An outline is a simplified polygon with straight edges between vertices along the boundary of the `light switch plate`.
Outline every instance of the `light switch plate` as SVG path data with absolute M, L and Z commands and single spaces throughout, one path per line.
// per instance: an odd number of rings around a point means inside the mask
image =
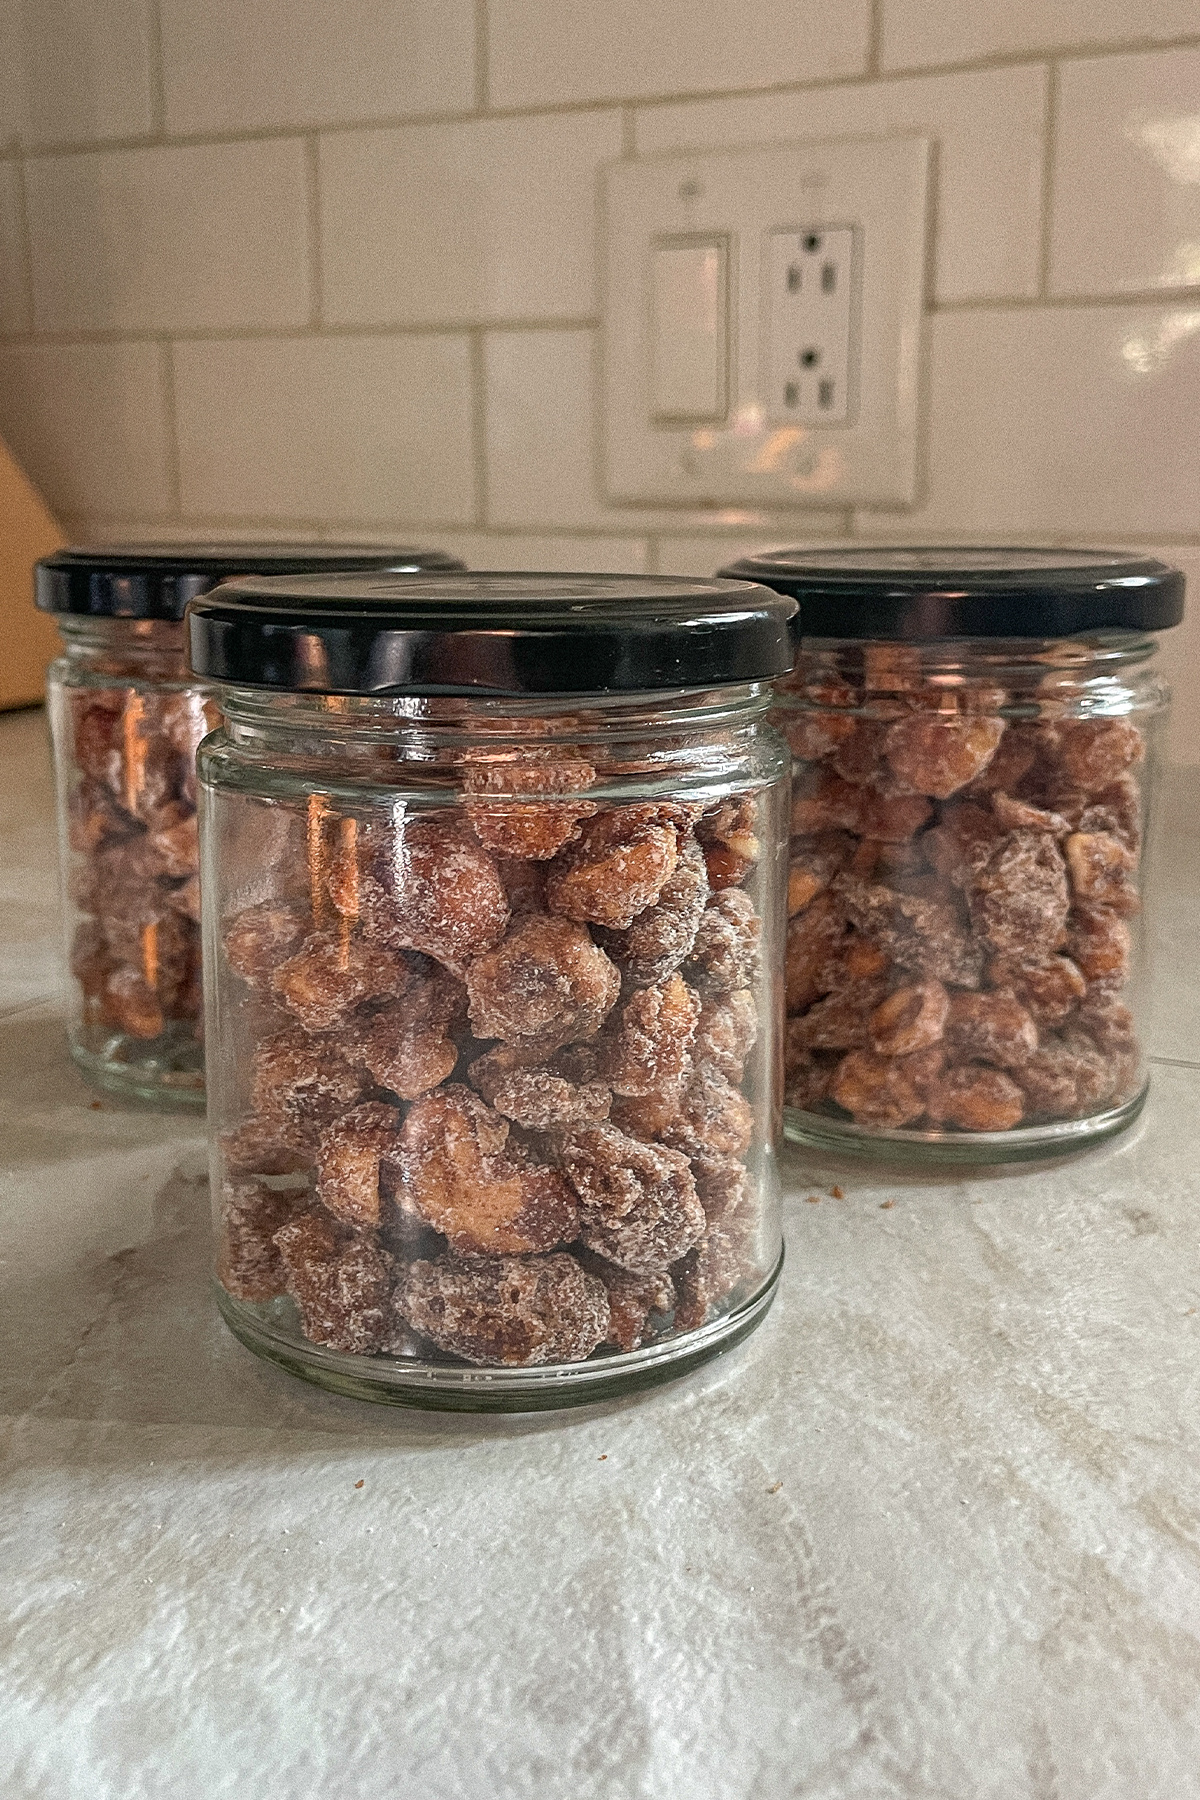
M 613 503 L 764 506 L 909 505 L 916 499 L 922 302 L 925 276 L 930 143 L 924 136 L 895 136 L 672 154 L 610 165 L 605 176 L 604 231 L 603 473 L 607 495 Z M 795 328 L 772 286 L 789 243 L 813 245 L 824 229 L 852 280 L 848 344 L 836 333 L 829 346 L 840 378 L 848 375 L 848 400 L 837 385 L 830 423 L 818 422 L 820 390 L 811 349 L 797 348 L 786 335 Z M 690 245 L 722 246 L 721 279 L 702 293 L 710 310 L 714 291 L 725 317 L 696 319 L 677 353 L 665 337 L 688 302 L 688 259 L 663 259 L 663 251 Z M 683 394 L 718 395 L 721 416 L 663 416 L 660 372 L 677 364 L 687 377 Z M 789 359 L 799 359 L 794 421 L 787 416 L 793 388 L 780 374 Z M 721 361 L 709 375 L 701 360 L 709 343 Z

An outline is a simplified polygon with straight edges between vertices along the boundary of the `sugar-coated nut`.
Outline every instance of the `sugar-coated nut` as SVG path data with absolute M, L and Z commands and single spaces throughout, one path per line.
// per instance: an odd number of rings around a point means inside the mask
M 1137 1050 L 1136 1027 L 1133 1012 L 1114 994 L 1097 985 L 1089 992 L 1072 1017 L 1072 1025 L 1084 1031 L 1099 1050 L 1106 1052 L 1132 1052 Z
M 785 979 L 787 1012 L 791 1014 L 800 1012 L 836 982 L 839 950 L 846 933 L 846 915 L 835 896 L 825 893 L 816 898 L 808 907 L 789 922 L 785 948 Z
M 407 1100 L 415 1099 L 446 1081 L 457 1066 L 458 1047 L 449 1034 L 449 1017 L 437 1017 L 437 1007 L 424 999 L 439 985 L 438 978 L 412 977 L 412 984 L 402 999 L 379 1010 L 355 1016 L 341 1035 L 347 1057 L 363 1064 L 377 1084 Z M 443 975 L 440 982 L 461 988 L 449 975 Z
M 405 1273 L 396 1293 L 396 1309 L 404 1321 L 441 1351 L 479 1366 L 527 1367 L 583 1361 L 609 1337 L 610 1307 L 604 1284 L 565 1252 L 544 1256 L 503 1256 L 483 1259 L 448 1256 L 412 1263 Z
M 1041 742 L 1036 728 L 1019 724 L 1009 724 L 996 751 L 981 773 L 970 782 L 966 791 L 973 795 L 999 791 L 1004 791 L 1011 794 L 1036 763 L 1041 753 Z
M 466 974 L 471 1026 L 477 1037 L 533 1044 L 548 1052 L 570 1041 L 589 1037 L 597 1031 L 616 1002 L 620 989 L 620 973 L 580 923 L 541 915 L 527 915 L 516 919 L 501 944 L 471 961 Z
M 692 1157 L 692 1170 L 698 1197 L 709 1224 L 738 1212 L 750 1212 L 754 1205 L 754 1191 L 750 1173 L 740 1158 L 704 1151 Z
M 968 1064 L 950 1070 L 938 1081 L 928 1095 L 927 1110 L 934 1123 L 948 1123 L 967 1131 L 998 1132 L 1011 1129 L 1021 1122 L 1025 1108 L 1023 1092 L 1015 1081 L 997 1069 L 981 1065 Z
M 979 715 L 971 716 L 938 712 L 916 714 L 895 722 L 887 731 L 886 754 L 894 773 L 915 792 L 943 800 L 980 775 L 995 754 L 1003 736 L 1006 723 L 1001 719 Z
M 509 904 L 495 861 L 466 826 L 454 820 L 417 817 L 400 819 L 388 835 L 368 841 L 369 874 L 362 879 L 360 901 L 363 926 L 369 935 L 392 949 L 407 948 L 419 950 L 454 968 L 498 943 L 509 922 Z
M 303 1333 L 311 1342 L 350 1354 L 374 1354 L 388 1350 L 396 1329 L 392 1311 L 393 1259 L 368 1237 L 346 1234 L 328 1215 L 310 1211 L 282 1226 L 274 1240 L 285 1268 L 287 1291 L 297 1303 Z
M 626 930 L 599 930 L 597 939 L 622 972 L 625 987 L 649 987 L 669 977 L 692 953 L 696 935 L 709 897 L 710 885 L 705 857 L 698 843 L 688 834 L 680 836 L 676 866 L 664 884 L 655 903 L 644 910 Z
M 864 791 L 864 799 L 860 817 L 862 832 L 867 839 L 886 844 L 907 843 L 927 822 L 934 812 L 931 803 L 923 794 L 890 794 L 869 788 Z
M 222 1192 L 216 1271 L 223 1288 L 236 1299 L 263 1303 L 284 1294 L 286 1287 L 285 1269 L 273 1236 L 307 1203 L 307 1197 L 270 1189 L 262 1182 L 227 1183 Z
M 779 707 L 771 715 L 771 722 L 785 737 L 795 758 L 802 761 L 817 761 L 827 756 L 843 741 L 854 732 L 856 720 L 851 716 L 841 716 L 823 709 L 823 703 L 810 693 L 796 709 Z M 853 708 L 856 699 L 853 689 L 843 686 L 837 690 L 837 703 Z
M 710 1224 L 703 1237 L 672 1269 L 671 1274 L 676 1290 L 675 1328 L 680 1331 L 697 1329 L 722 1308 L 740 1288 L 756 1283 L 762 1272 L 759 1267 L 756 1222 L 746 1214 L 736 1213 Z
M 1028 1112 L 1053 1117 L 1073 1117 L 1086 1113 L 1109 1096 L 1114 1083 L 1114 1075 L 1105 1058 L 1087 1038 L 1082 1037 L 1071 1045 L 1058 1037 L 1046 1037 L 1038 1051 L 1014 1073 L 1026 1097 Z
M 677 973 L 663 983 L 635 991 L 619 1010 L 605 1035 L 604 1075 L 613 1092 L 623 1096 L 640 1096 L 681 1080 L 690 1065 L 689 1049 L 695 1036 L 701 1009 L 699 997 Z
M 675 1289 L 670 1275 L 664 1271 L 634 1274 L 583 1248 L 576 1253 L 581 1266 L 603 1284 L 608 1297 L 610 1313 L 609 1326 L 604 1342 L 615 1349 L 630 1352 L 638 1348 L 646 1336 L 652 1334 L 654 1314 L 664 1325 L 675 1304 Z
M 381 1222 L 380 1164 L 398 1156 L 401 1116 L 397 1108 L 375 1102 L 365 1102 L 328 1124 L 321 1135 L 316 1158 L 316 1189 L 319 1200 L 337 1219 L 353 1227 L 377 1227 Z
M 757 832 L 757 807 L 753 800 L 745 796 L 722 802 L 702 814 L 695 827 L 696 836 L 702 848 L 710 886 L 714 892 L 741 885 L 759 859 L 761 847 Z
M 257 989 L 268 991 L 275 971 L 294 954 L 305 934 L 307 921 L 296 909 L 269 902 L 248 907 L 234 915 L 224 926 L 223 937 L 225 956 L 231 968 L 244 980 Z
M 330 1120 L 356 1104 L 366 1084 L 364 1071 L 346 1061 L 339 1039 L 332 1035 L 310 1035 L 298 1026 L 290 1026 L 262 1040 L 255 1046 L 251 1067 L 251 1112 L 261 1119 L 278 1119 L 310 1135 L 317 1134 Z
M 1120 914 L 1130 915 L 1140 910 L 1140 898 L 1132 876 L 1138 859 L 1116 836 L 1104 831 L 1074 833 L 1066 838 L 1064 851 L 1076 904 L 1107 907 Z
M 104 1011 L 109 1019 L 131 1036 L 141 1040 L 150 1041 L 160 1036 L 165 1028 L 164 1012 L 158 994 L 138 967 L 126 966 L 113 971 L 105 981 L 103 992 Z
M 467 815 L 479 840 L 490 850 L 506 857 L 546 861 L 579 836 L 580 822 L 597 811 L 595 803 L 562 800 L 562 796 L 579 794 L 595 784 L 595 767 L 584 758 L 547 747 L 536 747 L 518 752 L 471 752 L 463 764 L 462 777 Z
M 600 1124 L 574 1132 L 562 1144 L 561 1163 L 580 1201 L 580 1238 L 590 1250 L 623 1268 L 639 1273 L 664 1270 L 684 1253 L 704 1232 L 705 1221 L 688 1158 L 674 1149 L 629 1138 L 611 1124 Z
M 905 1072 L 899 1059 L 879 1056 L 871 1051 L 858 1049 L 849 1051 L 839 1064 L 829 1085 L 829 1096 L 861 1123 L 893 1129 L 912 1123 L 926 1110 L 923 1096 Z
M 679 806 L 642 804 L 607 809 L 585 823 L 578 840 L 559 854 L 548 869 L 545 900 L 551 912 L 578 922 L 590 922 L 613 929 L 625 929 L 659 898 L 676 865 L 681 833 L 687 822 L 685 811 Z
M 1087 984 L 1078 966 L 1068 956 L 1056 955 L 1043 964 L 1028 966 L 1000 957 L 994 957 L 988 965 L 987 980 L 991 987 L 1011 991 L 1039 1024 L 1058 1024 L 1072 1012 L 1087 991 Z
M 950 998 L 941 982 L 935 980 L 907 985 L 896 990 L 878 1005 L 870 1015 L 869 1030 L 871 1048 L 879 1055 L 904 1056 L 926 1048 L 940 1041 L 950 1012 Z
M 848 782 L 826 767 L 819 766 L 796 772 L 793 783 L 791 811 L 791 832 L 794 837 L 836 830 L 862 834 L 863 793 L 859 787 Z
M 402 1134 L 404 1191 L 424 1219 L 449 1239 L 452 1248 L 461 1254 L 517 1254 L 549 1249 L 575 1236 L 578 1213 L 568 1186 L 554 1170 L 540 1166 L 520 1166 L 506 1151 L 510 1124 L 466 1087 L 452 1083 L 417 1101 L 406 1116 Z
M 702 914 L 691 953 L 683 969 L 686 980 L 705 997 L 753 986 L 759 971 L 759 953 L 760 923 L 752 901 L 742 890 L 728 890 L 714 898 Z
M 1014 798 L 1006 793 L 998 791 L 992 795 L 993 813 L 1003 831 L 1028 830 L 1045 832 L 1057 839 L 1065 838 L 1071 830 L 1070 823 L 1060 814 L 1037 807 L 1028 802 Z
M 1080 811 L 1076 827 L 1083 832 L 1105 831 L 1115 835 L 1136 858 L 1140 849 L 1141 835 L 1141 791 L 1136 777 L 1126 772 L 1094 796 L 1091 802 Z
M 503 1044 L 473 1061 L 468 1070 L 469 1080 L 487 1103 L 505 1117 L 530 1130 L 549 1131 L 602 1120 L 608 1117 L 612 1096 L 609 1086 L 593 1078 L 599 1059 L 576 1080 L 552 1066 L 530 1061 L 530 1053 Z
M 829 831 L 794 840 L 790 849 L 787 908 L 789 917 L 804 909 L 841 869 L 847 866 L 855 851 L 855 840 L 848 833 Z
M 973 875 L 965 890 L 975 931 L 995 951 L 1022 961 L 1040 964 L 1062 946 L 1070 905 L 1066 868 L 1061 854 L 1053 839 L 1042 833 L 1015 831 L 1000 839 L 981 869 Z
M 610 1117 L 613 1125 L 629 1135 L 648 1141 L 661 1138 L 680 1121 L 684 1082 L 665 1084 L 647 1095 L 634 1097 L 614 1097 Z
M 982 947 L 967 934 L 954 907 L 942 901 L 904 894 L 880 884 L 867 884 L 842 875 L 832 885 L 848 917 L 862 935 L 875 943 L 896 965 L 920 977 L 962 987 L 977 987 L 981 978 L 983 960 Z
M 988 1062 L 1007 1070 L 1019 1068 L 1037 1051 L 1039 1039 L 1036 1023 L 1027 1008 L 1011 993 L 963 993 L 955 993 L 950 1001 L 945 1035 L 950 1052 L 960 1060 Z
M 531 859 L 496 856 L 495 862 L 513 917 L 527 913 L 544 911 L 545 866 Z
M 118 743 L 126 691 L 82 688 L 69 691 L 72 732 L 71 753 L 74 764 L 85 775 L 97 781 L 106 781 L 111 765 L 110 759 Z
M 315 934 L 304 942 L 298 952 L 279 966 L 271 980 L 271 990 L 310 1032 L 324 1030 L 344 1020 L 360 1002 L 373 998 L 396 998 L 405 993 L 412 980 L 408 965 L 400 955 L 360 938 L 335 934 Z
M 788 1022 L 791 1041 L 796 1048 L 831 1050 L 847 1050 L 864 1046 L 869 1042 L 872 1016 L 886 995 L 887 978 L 876 975 L 839 984 L 823 998 L 810 1005 L 799 1017 Z
M 1131 766 L 1141 761 L 1146 751 L 1141 731 L 1126 718 L 1105 718 L 1096 720 L 1068 721 L 1061 723 L 1058 751 L 1060 765 L 1067 780 L 1088 794 L 1096 794 L 1116 780 Z
M 226 1175 L 234 1181 L 247 1176 L 278 1176 L 301 1173 L 311 1167 L 315 1145 L 315 1133 L 307 1140 L 301 1130 L 291 1142 L 288 1123 L 277 1116 L 262 1118 L 252 1115 L 235 1128 L 222 1134 L 220 1141 L 223 1165 Z
M 1121 984 L 1127 981 L 1130 969 L 1132 943 L 1128 924 L 1114 913 L 1104 908 L 1076 907 L 1072 914 L 1066 950 L 1088 982 L 1103 981 Z
M 741 989 L 727 996 L 709 998 L 700 1011 L 696 1029 L 693 1053 L 698 1064 L 714 1066 L 732 1083 L 737 1084 L 742 1080 L 746 1060 L 758 1037 L 758 1016 L 753 995 L 749 989 Z
M 679 1114 L 663 1134 L 664 1141 L 691 1157 L 704 1153 L 738 1156 L 750 1146 L 754 1129 L 754 1112 L 748 1101 L 716 1067 L 697 1064 L 681 1092 Z
M 838 1061 L 836 1053 L 815 1053 L 793 1042 L 793 1030 L 803 1022 L 793 1019 L 788 1026 L 785 1048 L 785 1079 L 784 1098 L 786 1106 L 802 1111 L 811 1111 L 821 1106 L 828 1094 Z

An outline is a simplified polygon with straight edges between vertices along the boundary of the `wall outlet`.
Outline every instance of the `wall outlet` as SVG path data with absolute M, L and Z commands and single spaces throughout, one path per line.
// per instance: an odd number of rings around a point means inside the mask
M 603 481 L 614 504 L 747 507 L 905 506 L 916 499 L 922 305 L 926 258 L 930 141 L 917 135 L 736 148 L 622 161 L 606 170 L 604 197 Z
M 765 384 L 768 419 L 782 424 L 845 425 L 852 416 L 858 312 L 856 234 L 854 227 L 811 224 L 799 231 L 772 231 L 766 240 L 764 346 L 767 364 Z

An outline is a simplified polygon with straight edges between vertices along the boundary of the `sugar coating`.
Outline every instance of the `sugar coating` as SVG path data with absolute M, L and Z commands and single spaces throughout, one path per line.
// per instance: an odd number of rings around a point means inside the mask
M 602 812 L 584 824 L 578 841 L 559 854 L 548 869 L 545 899 L 551 912 L 579 922 L 591 922 L 613 929 L 628 929 L 636 917 L 659 898 L 677 863 L 680 835 L 688 820 L 682 807 L 666 805 L 629 805 Z
M 866 884 L 846 875 L 835 879 L 834 888 L 848 918 L 862 934 L 875 943 L 899 968 L 923 978 L 966 987 L 977 986 L 982 975 L 983 953 L 950 903 L 905 894 L 879 884 Z
M 476 1082 L 495 1110 L 525 1128 L 544 1132 L 562 1130 L 583 1124 L 600 1122 L 608 1117 L 612 1102 L 612 1090 L 603 1082 L 572 1083 L 545 1065 L 528 1068 L 516 1068 L 487 1083 L 487 1092 L 481 1082 Z M 471 1075 L 474 1081 L 476 1065 L 472 1065 Z
M 401 1117 L 397 1108 L 375 1102 L 365 1102 L 334 1120 L 322 1130 L 316 1156 L 316 1193 L 323 1206 L 341 1222 L 352 1227 L 378 1227 L 382 1217 L 380 1163 L 398 1158 Z
M 920 713 L 898 721 L 887 730 L 886 755 L 894 773 L 914 792 L 944 800 L 981 774 L 998 749 L 1006 725 L 1002 719 L 983 716 L 965 716 Z
M 503 935 L 509 919 L 509 904 L 495 861 L 469 829 L 456 820 L 405 817 L 371 851 L 368 839 L 369 869 L 361 883 L 361 914 L 366 934 L 392 949 L 409 948 L 421 951 L 453 967 L 495 945 Z
M 276 1233 L 291 1220 L 306 1199 L 273 1190 L 258 1182 L 227 1183 L 222 1190 L 216 1272 L 225 1290 L 237 1299 L 264 1303 L 286 1292 L 286 1276 L 282 1257 L 273 1240 Z
M 297 950 L 306 934 L 308 921 L 298 909 L 267 902 L 243 909 L 225 924 L 222 938 L 226 961 L 243 980 L 261 991 L 269 991 L 275 973 Z
M 934 1123 L 946 1123 L 969 1131 L 988 1132 L 1009 1130 L 1019 1124 L 1024 1114 L 1025 1102 L 1021 1087 L 1012 1079 L 998 1069 L 977 1064 L 969 1064 L 950 1069 L 937 1083 L 927 1098 L 927 1110 Z
M 831 1098 L 860 1122 L 891 1129 L 913 1123 L 926 1110 L 922 1093 L 903 1069 L 902 1059 L 880 1056 L 873 1051 L 857 1049 L 847 1053 L 832 1076 L 828 1091 Z
M 704 997 L 725 994 L 753 986 L 760 969 L 760 923 L 753 902 L 743 890 L 727 890 L 715 897 L 705 909 L 700 920 L 692 950 L 683 968 L 685 979 Z
M 951 1000 L 945 1034 L 948 1047 L 957 1060 L 987 1062 L 1003 1070 L 1012 1070 L 1027 1062 L 1039 1046 L 1039 1032 L 1033 1016 L 1014 994 L 1001 992 L 989 993 L 964 993 L 955 993 Z
M 574 1237 L 578 1214 L 571 1192 L 557 1171 L 545 1166 L 522 1166 L 505 1153 L 510 1124 L 467 1087 L 453 1083 L 416 1102 L 407 1115 L 402 1132 L 404 1189 L 417 1211 L 461 1253 L 505 1254 L 547 1250 Z
M 709 869 L 700 845 L 689 833 L 679 837 L 675 867 L 664 883 L 656 900 L 635 917 L 627 930 L 600 930 L 598 940 L 621 971 L 625 987 L 648 987 L 664 980 L 683 964 L 691 954 L 710 893 Z
M 1102 830 L 1076 832 L 1065 838 L 1064 851 L 1075 904 L 1090 907 L 1106 907 L 1119 914 L 1129 916 L 1140 910 L 1140 897 L 1134 877 L 1137 866 L 1137 857 L 1115 834 Z
M 837 986 L 790 1022 L 791 1040 L 795 1048 L 841 1050 L 862 1047 L 870 1041 L 872 1017 L 885 1000 L 888 984 L 885 975 L 856 980 L 848 980 Z
M 698 1063 L 715 1067 L 733 1084 L 741 1083 L 746 1060 L 758 1037 L 758 1015 L 752 992 L 746 987 L 725 996 L 710 997 L 701 1007 L 696 1025 L 693 1052 Z
M 675 1318 L 677 1329 L 695 1330 L 725 1309 L 738 1290 L 751 1288 L 763 1274 L 758 1262 L 754 1221 L 739 1212 L 710 1224 L 701 1239 L 671 1270 L 677 1296 Z
M 614 1093 L 624 1096 L 647 1095 L 661 1086 L 680 1082 L 690 1067 L 690 1047 L 695 1036 L 701 1009 L 699 998 L 677 973 L 662 983 L 635 991 L 614 1015 L 606 1036 L 603 1066 L 606 1080 Z
M 878 1054 L 886 1056 L 906 1056 L 935 1044 L 942 1038 L 951 1012 L 951 999 L 941 982 L 934 980 L 906 985 L 895 990 L 872 1010 L 869 1023 L 870 1047 Z
M 338 1227 L 329 1215 L 310 1211 L 284 1225 L 273 1238 L 285 1270 L 286 1290 L 296 1302 L 305 1336 L 313 1343 L 351 1354 L 379 1354 L 390 1348 L 396 1330 L 392 1306 L 394 1271 L 392 1257 L 369 1237 L 353 1235 Z
M 554 800 L 551 796 L 581 793 L 593 785 L 597 774 L 592 764 L 581 757 L 567 755 L 550 748 L 538 747 L 516 753 L 475 753 L 463 764 L 462 785 L 468 797 L 465 811 L 480 842 L 495 853 L 511 858 L 547 861 L 579 836 L 581 821 L 597 812 L 595 803 Z M 542 803 L 513 802 L 511 796 L 537 795 Z
M 361 938 L 336 934 L 315 934 L 303 943 L 298 951 L 278 968 L 271 979 L 270 988 L 286 1008 L 310 1031 L 321 1031 L 341 1023 L 362 1001 L 373 998 L 397 998 L 406 992 L 412 979 L 407 962 L 393 951 Z
M 1120 778 L 1126 770 L 1144 759 L 1145 749 L 1142 733 L 1128 719 L 1113 718 L 1090 721 L 1070 721 L 1061 725 L 1058 751 L 1059 763 L 1066 778 L 1086 794 L 1096 794 Z
M 706 1225 L 688 1158 L 667 1146 L 645 1143 L 626 1135 L 610 1124 L 600 1124 L 574 1132 L 562 1144 L 561 1164 L 579 1199 L 581 1238 L 586 1247 L 622 1268 L 639 1273 L 665 1270 L 698 1239 Z
M 566 1253 L 545 1256 L 473 1258 L 446 1256 L 410 1264 L 396 1293 L 396 1310 L 404 1321 L 444 1353 L 481 1366 L 527 1367 L 584 1361 L 607 1338 L 610 1327 L 610 1303 L 604 1284 Z
M 251 1110 L 259 1119 L 276 1118 L 283 1125 L 299 1128 L 308 1137 L 358 1102 L 365 1085 L 364 1072 L 345 1059 L 339 1039 L 333 1034 L 311 1036 L 299 1026 L 289 1026 L 256 1044 L 251 1067 Z
M 466 974 L 471 1026 L 477 1037 L 532 1043 L 546 1051 L 595 1034 L 616 1001 L 620 988 L 620 973 L 580 923 L 542 915 L 527 915 L 516 919 L 500 945 L 471 961 Z
M 663 1134 L 664 1140 L 692 1157 L 707 1153 L 738 1156 L 749 1147 L 753 1137 L 754 1113 L 748 1101 L 716 1067 L 697 1063 L 681 1093 L 679 1116 Z

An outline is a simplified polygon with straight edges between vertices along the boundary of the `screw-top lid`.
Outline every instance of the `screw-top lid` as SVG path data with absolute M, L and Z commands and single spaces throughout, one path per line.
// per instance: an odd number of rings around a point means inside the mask
M 801 607 L 794 628 L 797 637 L 911 642 L 970 637 L 1044 638 L 1107 630 L 1157 631 L 1178 624 L 1183 616 L 1185 579 L 1181 571 L 1145 556 L 1098 550 L 980 547 L 862 547 L 812 550 L 801 547 L 744 558 L 721 571 L 724 576 L 757 581 L 795 598 Z
M 164 543 L 121 546 L 70 547 L 40 561 L 35 568 L 34 598 L 38 609 L 52 613 L 173 621 L 181 620 L 188 602 L 226 578 L 242 574 L 285 574 L 317 570 L 459 570 L 466 565 L 440 550 L 357 545 Z
M 792 601 L 748 582 L 676 578 L 471 572 L 400 579 L 383 573 L 236 579 L 191 604 L 187 617 L 190 665 L 197 675 L 234 684 L 330 694 L 520 695 L 605 694 L 706 688 L 773 678 L 792 666 L 788 621 L 796 608 Z

